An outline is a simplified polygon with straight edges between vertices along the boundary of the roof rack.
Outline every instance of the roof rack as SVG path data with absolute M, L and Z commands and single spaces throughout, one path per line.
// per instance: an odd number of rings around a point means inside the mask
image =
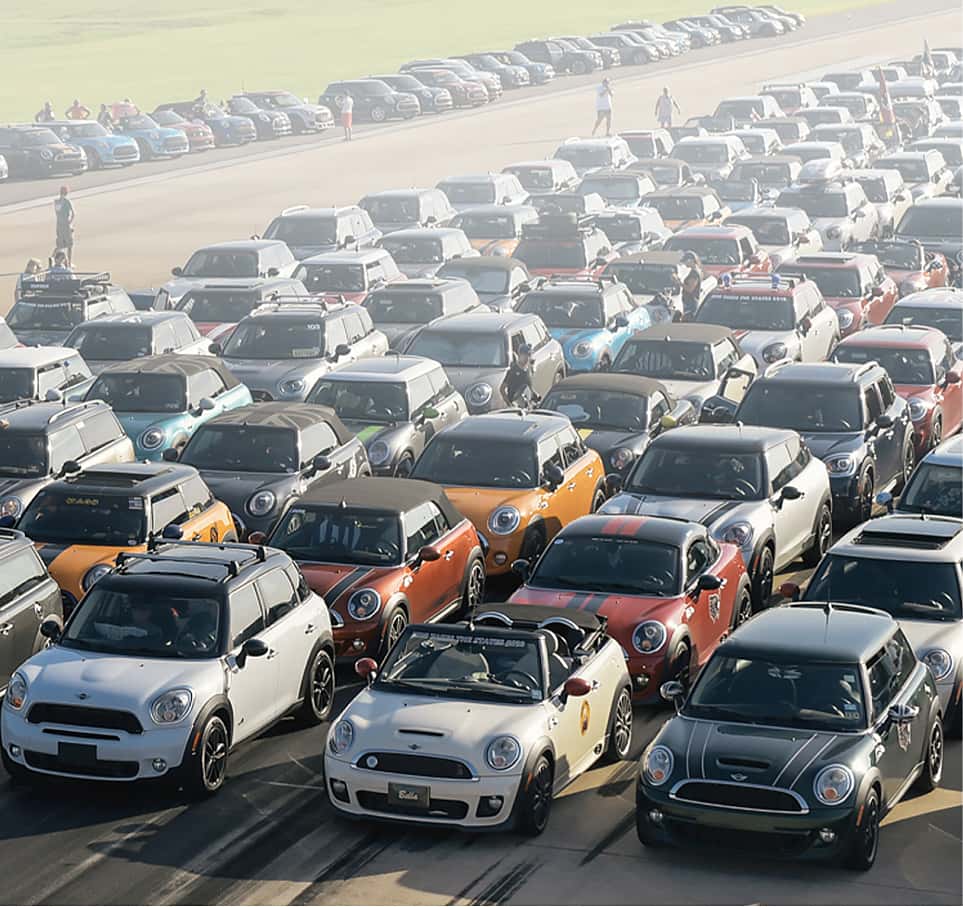
M 556 214 L 541 214 L 537 222 L 522 225 L 522 239 L 574 239 L 588 232 L 594 226 L 594 215 L 585 214 L 581 215 L 571 212 Z
M 41 296 L 47 293 L 68 294 L 84 298 L 103 292 L 110 286 L 111 274 L 108 272 L 62 272 L 48 269 L 37 274 L 23 277 L 20 286 L 20 297 Z
M 306 204 L 302 204 L 293 206 L 284 209 L 280 212 L 280 216 L 285 216 L 302 211 L 309 210 L 309 206 Z
M 236 543 L 221 543 L 185 542 L 178 540 L 158 538 L 154 536 L 148 542 L 148 551 L 144 553 L 128 552 L 124 551 L 117 554 L 115 562 L 119 572 L 131 562 L 141 561 L 211 566 L 223 568 L 226 575 L 217 582 L 224 582 L 238 576 L 242 568 L 251 564 L 265 562 L 267 557 L 265 546 L 256 546 L 252 551 L 252 546 Z M 220 562 L 202 558 L 194 558 L 187 556 L 167 556 L 157 550 L 158 546 L 172 544 L 183 546 L 200 546 L 224 550 L 242 550 L 248 553 L 247 557 Z M 198 578 L 207 579 L 201 574 L 190 574 Z

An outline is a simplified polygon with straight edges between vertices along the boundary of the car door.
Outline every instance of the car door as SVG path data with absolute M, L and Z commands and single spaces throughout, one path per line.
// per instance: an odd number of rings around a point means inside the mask
M 273 718 L 284 713 L 300 696 L 305 667 L 317 637 L 317 624 L 306 611 L 300 609 L 301 603 L 297 587 L 285 571 L 279 568 L 266 573 L 257 579 L 254 584 L 258 593 L 265 616 L 265 629 L 258 635 L 276 654 L 275 659 L 278 664 L 277 700 Z M 269 651 L 266 659 L 271 659 L 273 654 Z
M 766 451 L 766 465 L 770 483 L 769 500 L 772 511 L 772 520 L 776 543 L 776 566 L 787 564 L 799 554 L 811 536 L 814 524 L 813 508 L 815 504 L 803 490 L 792 484 L 802 470 L 801 442 L 796 436 L 791 442 L 777 445 Z M 803 496 L 792 500 L 783 493 L 788 486 L 794 488 Z
M 437 418 L 425 420 L 430 427 L 432 436 L 439 431 L 462 420 L 467 414 L 467 407 L 462 397 L 451 385 L 443 368 L 439 367 L 428 374 L 435 402 L 433 405 L 438 414 Z M 429 436 L 426 429 L 426 441 Z
M 714 573 L 719 564 L 720 550 L 706 537 L 697 537 L 689 542 L 682 552 L 683 576 L 683 586 L 686 605 L 687 623 L 693 647 L 692 677 L 705 662 L 721 638 L 731 628 L 731 610 L 727 621 L 722 597 L 733 592 L 723 587 L 715 590 L 699 590 L 699 580 L 703 575 Z
M 894 420 L 891 428 L 892 436 L 884 435 L 890 449 L 892 477 L 900 475 L 904 464 L 904 444 L 907 434 L 907 429 L 911 430 L 908 409 L 897 395 L 888 375 L 884 375 L 876 382 L 877 392 L 880 396 L 883 414 Z
M 963 421 L 963 384 L 960 379 L 963 375 L 963 363 L 954 354 L 951 343 L 947 340 L 942 344 L 940 357 L 936 365 L 937 379 L 940 386 L 937 395 L 943 414 L 943 432 L 946 437 L 955 432 Z
M 0 563 L 0 690 L 5 689 L 13 672 L 33 654 L 41 621 L 46 617 L 60 612 L 60 593 L 33 547 L 23 546 Z
M 215 543 L 224 540 L 227 535 L 235 530 L 225 506 L 219 506 L 211 491 L 201 477 L 198 475 L 189 477 L 180 487 L 179 492 L 184 502 L 187 517 L 181 526 L 184 539 L 194 541 L 211 542 Z
M 549 697 L 546 701 L 549 717 L 548 722 L 555 746 L 556 764 L 555 791 L 559 790 L 586 768 L 595 757 L 593 752 L 600 736 L 604 737 L 611 702 L 602 702 L 603 688 L 600 675 L 603 667 L 599 655 L 595 654 L 591 659 L 574 667 L 570 665 L 563 667 L 557 660 L 554 667 L 550 666 L 548 671 Z M 564 693 L 564 684 L 571 677 L 581 677 L 589 682 L 591 689 L 585 696 L 569 697 Z M 557 659 L 556 655 L 548 656 L 546 648 L 542 653 L 548 667 L 548 660 Z M 608 696 L 611 700 L 611 690 L 607 690 Z
M 876 488 L 882 488 L 889 484 L 895 469 L 895 460 L 894 453 L 896 433 L 896 426 L 892 425 L 884 429 L 877 424 L 883 410 L 881 398 L 876 383 L 863 387 L 862 391 L 868 438 L 876 459 Z
M 591 513 L 596 488 L 600 477 L 597 473 L 597 466 L 594 453 L 589 450 L 574 427 L 566 426 L 557 434 L 557 442 L 562 452 L 565 474 L 564 490 L 569 493 L 568 505 L 570 513 L 569 520 Z
M 426 622 L 435 618 L 452 599 L 452 574 L 453 552 L 446 560 L 446 553 L 453 550 L 437 545 L 441 540 L 436 519 L 437 509 L 429 501 L 425 501 L 404 514 L 402 519 L 406 540 L 406 578 L 403 585 L 407 595 L 409 607 L 409 618 L 412 623 Z M 436 547 L 441 556 L 434 561 L 421 559 L 419 553 L 426 546 Z
M 73 426 L 68 426 L 64 431 L 68 434 L 78 430 L 85 452 L 81 460 L 84 467 L 130 461 L 132 458 L 130 442 L 113 413 L 108 408 L 91 412 Z

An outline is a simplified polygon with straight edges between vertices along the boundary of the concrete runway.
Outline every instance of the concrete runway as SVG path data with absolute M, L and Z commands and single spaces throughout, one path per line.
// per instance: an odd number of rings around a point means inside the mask
M 724 904 L 961 904 L 961 745 L 949 742 L 943 788 L 906 801 L 886 820 L 878 863 L 868 875 L 830 867 L 770 861 L 762 853 L 721 854 L 693 849 L 645 852 L 634 837 L 634 760 L 587 773 L 556 802 L 548 831 L 535 841 L 513 836 L 476 836 L 347 823 L 331 815 L 320 777 L 325 728 L 295 732 L 283 724 L 233 755 L 227 785 L 215 799 L 192 806 L 149 787 L 61 784 L 28 793 L 0 778 L 3 897 L 9 903 L 118 904 L 274 903 L 417 904 Z M 592 118 L 591 77 L 507 97 L 489 109 L 397 126 L 361 127 L 351 147 L 330 138 L 246 149 L 115 173 L 93 173 L 74 181 L 79 267 L 109 269 L 127 286 L 157 283 L 199 245 L 261 231 L 273 214 L 286 205 L 348 203 L 374 189 L 435 182 L 444 177 L 549 154 L 562 137 L 588 131 Z M 820 74 L 831 66 L 907 55 L 960 34 L 961 12 L 945 0 L 920 0 L 816 19 L 790 38 L 706 51 L 654 68 L 615 70 L 617 128 L 650 125 L 652 104 L 663 83 L 671 86 L 688 116 L 712 110 L 720 97 L 747 92 L 763 81 Z M 30 255 L 47 255 L 54 225 L 50 202 L 56 183 L 13 183 L 0 188 L 0 272 L 16 271 Z M 637 756 L 667 715 L 647 708 L 636 712 L 633 758 Z M 8 283 L 0 288 L 4 309 L 11 299 Z M 340 692 L 343 705 L 357 688 L 347 685 Z

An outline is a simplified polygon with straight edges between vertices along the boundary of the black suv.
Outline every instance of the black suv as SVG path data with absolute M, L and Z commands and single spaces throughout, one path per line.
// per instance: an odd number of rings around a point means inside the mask
M 364 304 L 376 327 L 387 336 L 390 348 L 399 349 L 410 336 L 423 326 L 444 317 L 479 309 L 482 305 L 476 292 L 466 280 L 454 278 L 433 278 L 422 280 L 407 280 L 378 289 L 368 295 Z
M 602 69 L 601 54 L 580 50 L 568 50 L 559 42 L 552 40 L 527 40 L 516 45 L 515 49 L 532 61 L 551 65 L 556 72 L 578 74 L 583 74 Z
M 421 106 L 417 97 L 411 93 L 397 91 L 386 83 L 377 79 L 361 79 L 332 82 L 319 97 L 318 103 L 327 106 L 335 116 L 339 116 L 345 95 L 350 95 L 354 102 L 353 114 L 357 119 L 380 123 L 390 119 L 408 119 L 417 116 L 421 111 Z
M 790 363 L 774 365 L 750 385 L 733 419 L 744 424 L 798 430 L 813 454 L 823 460 L 830 475 L 834 520 L 845 525 L 866 521 L 870 516 L 876 492 L 904 485 L 914 467 L 913 426 L 905 400 L 897 396 L 887 372 L 875 362 L 860 364 L 819 363 Z
M 67 144 L 50 129 L 43 125 L 13 125 L 0 127 L 0 155 L 6 160 L 10 177 L 26 177 L 49 176 L 83 173 L 87 168 L 87 160 L 84 152 L 78 146 Z
M 14 671 L 28 658 L 42 647 L 43 639 L 40 633 L 40 624 L 49 617 L 62 618 L 60 590 L 49 574 L 32 543 L 22 532 L 10 529 L 0 529 L 0 639 L 4 640 L 0 648 L 0 696 L 4 692 Z

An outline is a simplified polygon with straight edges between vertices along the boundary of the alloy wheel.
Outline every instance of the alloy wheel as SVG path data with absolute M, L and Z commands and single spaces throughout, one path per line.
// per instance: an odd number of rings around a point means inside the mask
M 623 690 L 618 699 L 612 732 L 614 739 L 616 751 L 620 759 L 624 759 L 628 754 L 631 743 L 633 716 L 631 698 L 628 690 Z
M 227 764 L 228 742 L 226 729 L 220 718 L 214 718 L 207 725 L 202 742 L 201 759 L 202 774 L 205 786 L 209 791 L 215 791 L 223 782 Z
M 326 715 L 330 708 L 334 696 L 335 684 L 334 670 L 330 660 L 324 652 L 319 652 L 316 657 L 312 676 L 311 689 L 312 704 L 317 715 Z

